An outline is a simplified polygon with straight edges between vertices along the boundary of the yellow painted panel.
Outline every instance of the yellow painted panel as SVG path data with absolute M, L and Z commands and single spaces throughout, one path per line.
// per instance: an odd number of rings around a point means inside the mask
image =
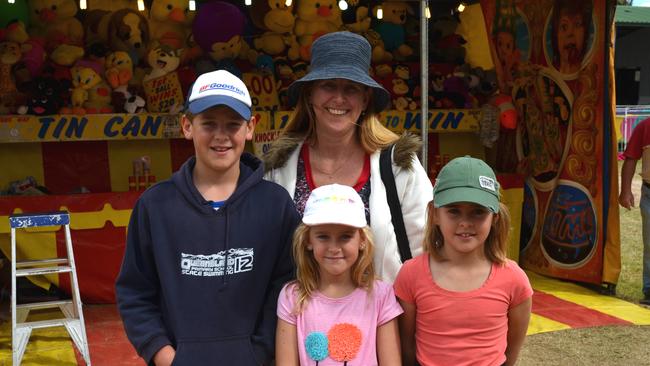
M 64 327 L 54 327 L 50 328 L 35 329 L 31 335 L 22 360 L 21 365 L 26 366 L 48 365 L 67 366 L 77 365 L 75 354 L 71 339 Z M 11 338 L 11 321 L 0 323 L 0 365 L 11 365 L 12 361 Z M 57 318 L 62 316 L 59 311 L 52 310 L 45 312 L 31 312 L 28 318 L 29 321 L 36 321 Z
M 650 310 L 629 302 L 609 296 L 602 295 L 578 285 L 572 283 L 550 279 L 529 271 L 526 272 L 534 289 L 557 297 L 563 300 L 569 301 L 582 306 L 588 308 L 631 322 L 638 325 L 650 325 Z
M 128 191 L 128 177 L 133 175 L 133 166 L 132 161 L 142 156 L 149 156 L 151 159 L 151 174 L 155 175 L 157 182 L 171 177 L 171 156 L 168 140 L 132 140 L 130 141 L 108 141 L 108 151 L 111 182 L 111 190 L 114 192 L 121 192 Z
M 450 160 L 456 157 L 468 155 L 476 158 L 484 160 L 485 156 L 483 145 L 480 142 L 477 134 L 465 132 L 466 133 L 458 132 L 459 133 L 440 134 L 438 135 L 439 143 L 439 150 L 441 155 L 449 154 L 449 160 Z
M 12 144 L 0 143 L 0 171 L 0 189 L 4 190 L 11 181 L 24 179 L 28 176 L 33 176 L 38 184 L 44 185 L 44 177 L 41 144 L 37 142 L 33 143 Z
M 567 325 L 544 317 L 533 313 L 531 315 L 530 321 L 527 332 L 527 335 L 560 330 L 570 329 L 571 327 Z
M 24 230 L 17 230 L 16 235 L 16 251 L 18 260 L 33 260 L 57 258 L 56 241 L 56 234 L 54 231 L 42 232 L 31 232 Z M 28 276 L 29 280 L 35 284 L 45 289 L 49 289 L 51 284 L 58 285 L 58 274 L 51 274 L 43 276 Z M 0 248 L 6 257 L 11 259 L 11 251 L 10 234 L 0 234 Z M 57 228 L 52 227 L 50 230 L 56 230 Z

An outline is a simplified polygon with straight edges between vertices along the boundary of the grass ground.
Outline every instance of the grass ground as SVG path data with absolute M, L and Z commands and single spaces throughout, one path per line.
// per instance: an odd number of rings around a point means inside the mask
M 650 326 L 611 326 L 605 327 L 567 330 L 538 334 L 527 337 L 525 344 L 519 359 L 519 365 L 527 366 L 548 365 L 568 365 L 572 366 L 591 365 L 650 365 L 650 354 L 648 342 L 650 338 Z M 629 211 L 621 208 L 620 216 L 621 238 L 621 272 L 617 286 L 616 296 L 628 301 L 637 302 L 641 297 L 642 246 L 641 235 L 641 220 L 638 206 L 640 195 L 641 179 L 636 173 L 632 186 L 636 201 L 636 207 Z M 636 165 L 638 173 L 641 164 Z M 619 161 L 619 172 L 622 165 Z

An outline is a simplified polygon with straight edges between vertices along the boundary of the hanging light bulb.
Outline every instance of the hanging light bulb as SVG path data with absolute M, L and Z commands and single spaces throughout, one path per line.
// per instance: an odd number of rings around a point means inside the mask
M 140 11 L 145 11 L 145 7 L 144 0 L 137 0 L 137 4 L 139 12 Z
M 377 19 L 383 19 L 383 10 L 381 6 L 377 8 L 377 15 L 376 13 Z
M 251 6 L 252 4 L 252 0 L 245 0 L 244 2 L 246 6 Z
M 346 1 L 345 0 L 341 0 L 338 2 L 338 6 L 342 12 L 348 9 L 348 5 Z
M 189 11 L 195 11 L 196 9 L 196 4 L 195 0 L 189 0 L 188 5 Z
M 458 6 L 457 8 L 458 12 L 462 12 L 464 11 L 466 7 L 464 3 L 462 1 Z
M 79 3 L 79 8 L 83 10 L 87 9 L 87 0 L 80 0 Z
M 10 4 L 14 4 L 15 2 L 15 0 L 8 0 L 9 5 Z
M 428 6 L 426 6 L 425 9 L 425 16 L 428 20 L 429 19 L 431 18 L 431 14 L 430 10 Z
M 286 6 L 289 7 L 292 5 L 292 0 L 286 0 L 285 3 Z

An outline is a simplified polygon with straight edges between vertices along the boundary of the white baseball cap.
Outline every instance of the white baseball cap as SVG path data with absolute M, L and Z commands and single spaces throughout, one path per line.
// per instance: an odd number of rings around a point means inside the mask
M 332 184 L 319 187 L 312 191 L 306 203 L 302 222 L 307 225 L 338 224 L 360 228 L 366 227 L 367 223 L 365 213 L 365 207 L 360 196 L 352 187 L 338 184 Z
M 212 107 L 219 105 L 224 105 L 229 107 L 238 113 L 246 120 L 250 120 L 252 103 L 248 89 L 241 79 L 225 70 L 218 70 L 202 74 L 198 77 L 192 86 L 188 101 L 187 109 L 193 114 L 198 114 Z

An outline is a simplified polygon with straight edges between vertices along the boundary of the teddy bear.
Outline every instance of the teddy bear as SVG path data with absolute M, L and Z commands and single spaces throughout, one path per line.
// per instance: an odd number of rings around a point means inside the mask
M 83 43 L 83 28 L 81 23 L 75 16 L 78 10 L 76 0 L 29 0 L 31 28 L 29 34 L 36 37 L 42 37 L 45 41 L 45 49 L 50 52 L 62 44 L 81 46 Z
M 257 27 L 266 30 L 262 35 L 255 38 L 253 42 L 255 49 L 272 56 L 283 55 L 288 48 L 287 56 L 292 60 L 298 59 L 299 55 L 299 45 L 293 31 L 295 23 L 295 17 L 293 13 L 293 6 L 287 6 L 285 0 L 268 0 L 255 2 L 251 11 L 251 18 Z M 260 20 L 252 14 L 265 14 Z
M 298 38 L 301 59 L 306 61 L 310 60 L 311 54 L 311 44 L 319 37 L 325 34 L 336 31 L 341 29 L 342 25 L 341 12 L 336 0 L 300 0 L 297 5 L 297 17 L 294 32 Z
M 404 27 L 409 13 L 413 13 L 407 2 L 397 1 L 385 1 L 380 5 L 383 10 L 383 18 L 378 21 L 374 29 L 382 38 L 386 50 L 392 53 L 395 58 L 399 60 L 404 60 L 413 54 L 413 49 L 405 43 L 406 39 L 406 35 Z

